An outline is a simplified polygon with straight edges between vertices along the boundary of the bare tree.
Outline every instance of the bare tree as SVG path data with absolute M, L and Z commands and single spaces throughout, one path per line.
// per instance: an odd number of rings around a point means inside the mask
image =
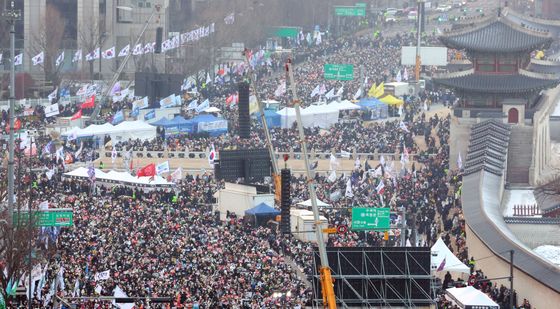
M 38 33 L 33 33 L 31 39 L 30 54 L 35 55 L 41 52 L 44 52 L 44 60 L 42 64 L 40 64 L 44 72 L 46 80 L 52 82 L 53 85 L 58 85 L 60 81 L 60 66 L 56 66 L 55 61 L 60 52 L 60 48 L 62 45 L 66 23 L 65 19 L 57 8 L 52 5 L 47 5 L 44 15 L 41 17 L 40 30 Z
M 84 63 L 85 59 L 85 54 L 89 53 L 93 51 L 100 45 L 102 37 L 98 21 L 91 19 L 86 19 L 86 20 L 79 29 L 78 36 L 79 46 L 81 46 L 84 57 L 81 62 Z M 90 78 L 93 79 L 94 67 L 94 61 L 87 61 L 89 64 L 89 70 Z

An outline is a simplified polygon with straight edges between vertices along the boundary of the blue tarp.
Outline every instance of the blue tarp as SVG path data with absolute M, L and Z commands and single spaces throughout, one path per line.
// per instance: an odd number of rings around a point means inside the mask
M 274 110 L 265 110 L 264 112 L 265 118 L 265 120 L 269 128 L 276 128 L 281 126 L 281 116 Z M 260 112 L 257 112 L 253 115 L 257 117 L 259 123 L 261 123 L 261 119 Z
M 248 215 L 261 216 L 259 215 L 266 216 L 275 216 L 280 214 L 280 211 L 279 211 L 272 207 L 264 203 L 262 203 L 252 208 L 245 211 L 245 214 Z
M 162 118 L 156 121 L 151 123 L 151 125 L 156 126 L 164 126 L 169 123 L 169 121 L 166 117 L 162 117 Z
M 357 103 L 361 108 L 361 109 L 369 112 L 369 116 L 367 120 L 371 120 L 384 119 L 388 118 L 388 105 L 383 103 L 375 98 L 363 98 Z

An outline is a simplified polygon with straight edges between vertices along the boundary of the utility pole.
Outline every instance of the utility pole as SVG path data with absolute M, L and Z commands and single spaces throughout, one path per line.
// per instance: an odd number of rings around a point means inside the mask
M 21 18 L 21 11 L 15 9 L 15 1 L 12 0 L 9 9 L 4 7 L 3 18 L 10 23 L 10 55 L 11 59 L 10 76 L 10 86 L 9 109 L 9 126 L 10 130 L 9 132 L 8 155 L 8 211 L 8 224 L 12 224 L 12 218 L 14 203 L 14 153 L 15 143 L 14 139 L 15 134 L 14 130 L 15 112 L 15 60 L 14 62 L 15 54 L 15 22 Z
M 514 299 L 513 280 L 513 269 L 514 263 L 513 265 L 514 257 L 514 250 L 510 250 L 510 287 L 509 304 L 509 308 L 514 308 Z
M 417 84 L 417 87 L 419 87 L 420 74 L 421 64 L 421 57 L 420 53 L 421 49 L 422 25 L 423 12 L 422 11 L 423 5 L 425 1 L 426 0 L 418 0 L 418 4 L 417 25 L 417 38 L 416 55 L 415 76 L 415 80 Z

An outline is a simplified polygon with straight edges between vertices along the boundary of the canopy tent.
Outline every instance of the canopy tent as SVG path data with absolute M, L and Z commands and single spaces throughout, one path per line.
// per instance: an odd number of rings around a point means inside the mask
M 166 132 L 166 136 L 169 135 L 177 134 L 180 132 L 193 133 L 194 131 L 194 126 L 192 121 L 191 120 L 187 120 L 182 117 L 178 115 L 179 116 L 176 116 L 172 119 L 167 122 L 168 123 L 163 126 L 166 128 L 165 134 Z
M 95 173 L 96 181 L 111 183 L 115 183 L 119 184 L 128 185 L 148 187 L 169 187 L 174 186 L 175 183 L 169 182 L 160 176 L 148 177 L 136 177 L 126 172 L 120 172 L 112 170 L 106 173 L 98 169 L 95 169 Z M 75 170 L 68 172 L 63 175 L 66 177 L 89 178 L 88 169 L 84 167 L 80 167 Z
M 204 132 L 208 132 L 212 136 L 218 136 L 224 134 L 228 132 L 228 123 L 225 119 L 208 114 L 202 114 L 204 115 L 199 115 L 189 120 L 193 125 L 193 129 L 198 133 Z
M 166 117 L 162 117 L 162 118 L 154 122 L 150 123 L 151 125 L 156 126 L 161 126 L 165 127 L 169 122 L 169 121 Z
M 298 203 L 296 204 L 302 206 L 306 207 L 310 207 L 312 206 L 311 201 L 311 199 L 309 199 L 303 202 Z M 322 201 L 318 199 L 317 200 L 317 206 L 320 207 L 330 207 L 330 205 L 325 203 Z
M 401 99 L 399 99 L 389 94 L 389 95 L 386 96 L 380 99 L 380 101 L 386 104 L 391 105 L 396 105 L 396 106 L 404 104 L 404 101 Z
M 264 203 L 260 203 L 260 204 L 252 208 L 245 211 L 245 217 L 253 222 L 255 226 L 266 224 L 269 220 L 273 220 L 276 216 L 280 214 L 280 212 L 274 208 Z
M 440 266 L 444 267 L 439 271 L 445 271 L 465 273 L 470 274 L 470 268 L 460 261 L 449 249 L 441 238 L 431 247 L 431 270 L 436 271 Z
M 357 105 L 363 110 L 367 110 L 370 114 L 367 120 L 371 120 L 386 119 L 388 116 L 388 105 L 381 102 L 375 98 L 362 98 Z
M 339 110 L 339 111 L 346 110 L 353 110 L 360 109 L 360 106 L 357 105 L 352 103 L 348 100 L 344 100 L 340 102 L 334 101 L 332 102 L 327 105 L 329 108 Z
M 210 107 L 206 109 L 202 112 L 211 113 L 218 113 L 222 111 L 216 107 Z
M 301 114 L 301 119 L 303 127 L 314 127 L 327 128 L 338 122 L 339 113 L 339 109 L 329 108 L 327 104 L 322 106 L 312 105 L 307 108 L 303 108 L 300 110 Z M 294 123 L 297 120 L 296 115 L 295 108 L 284 108 L 276 112 L 280 117 L 282 128 L 291 128 Z
M 110 135 L 112 140 L 118 141 L 132 139 L 150 140 L 156 138 L 156 128 L 142 121 L 125 121 L 115 126 L 109 123 L 106 123 L 102 125 L 91 125 L 83 129 L 73 129 L 62 134 L 62 136 L 67 136 L 74 135 L 78 138 L 85 137 L 103 137 L 106 135 Z
M 264 112 L 265 120 L 269 128 L 276 128 L 281 126 L 281 117 L 279 114 L 272 110 L 265 110 Z M 260 112 L 258 112 L 253 115 L 257 119 L 259 123 L 261 123 L 261 119 Z
M 466 309 L 470 309 L 474 308 L 481 309 L 498 309 L 499 305 L 495 302 L 490 299 L 487 295 L 472 286 L 466 286 L 468 287 L 456 288 L 450 288 L 446 290 L 445 298 L 461 308 Z

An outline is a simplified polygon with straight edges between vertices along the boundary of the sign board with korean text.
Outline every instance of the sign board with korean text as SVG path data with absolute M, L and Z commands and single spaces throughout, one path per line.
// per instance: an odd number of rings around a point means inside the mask
M 352 208 L 352 219 L 351 230 L 390 230 L 390 208 Z
M 354 66 L 350 64 L 324 64 L 324 76 L 325 80 L 338 80 L 342 81 L 347 80 L 354 80 Z
M 353 6 L 335 6 L 335 15 L 338 16 L 350 16 L 365 17 L 366 15 L 366 9 L 365 7 Z
M 55 210 L 47 210 L 35 211 L 33 212 L 34 216 L 33 221 L 35 222 L 35 226 L 46 227 L 65 227 L 73 225 L 73 213 L 71 209 L 57 209 Z M 22 224 L 26 224 L 29 219 L 29 211 L 23 211 L 19 212 L 15 210 L 13 214 L 13 219 L 14 225 L 17 225 L 18 220 Z

